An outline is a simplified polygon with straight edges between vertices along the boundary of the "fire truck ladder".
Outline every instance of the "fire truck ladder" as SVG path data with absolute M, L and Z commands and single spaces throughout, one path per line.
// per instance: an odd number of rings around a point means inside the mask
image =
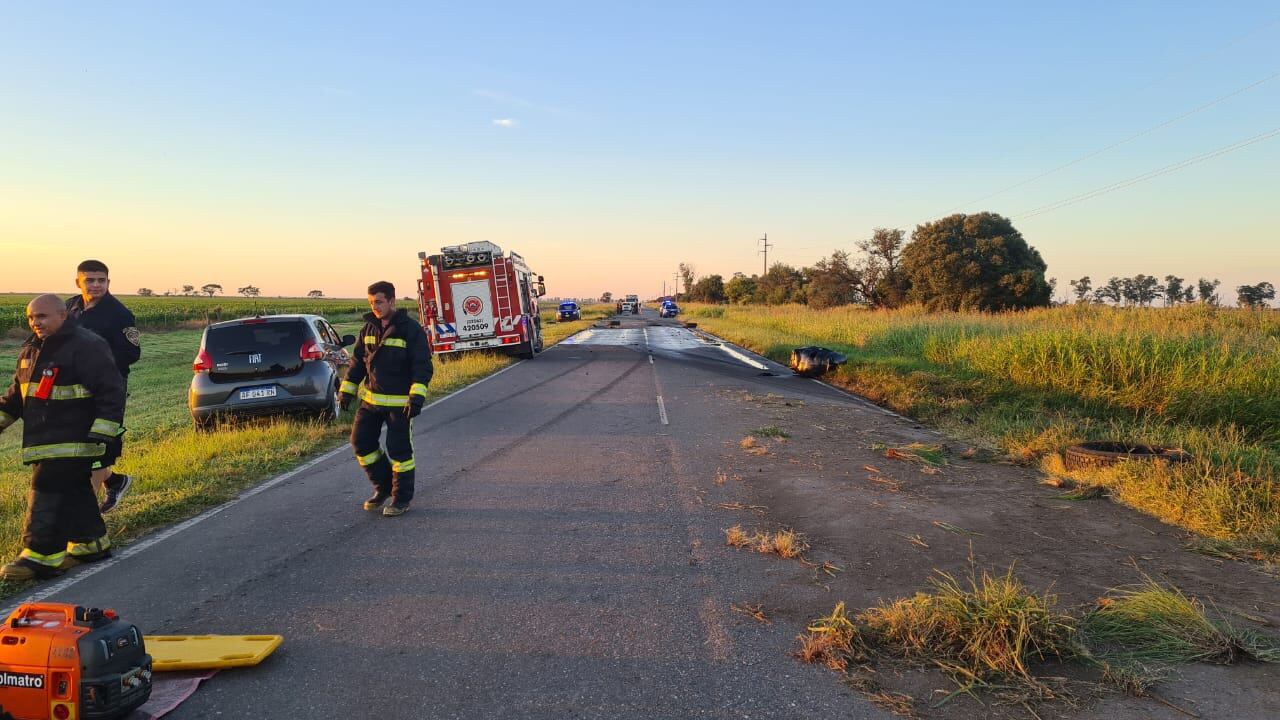
M 501 318 L 507 318 L 512 316 L 511 307 L 509 274 L 505 266 L 506 258 L 496 257 L 493 260 L 494 283 L 497 294 L 496 307 Z

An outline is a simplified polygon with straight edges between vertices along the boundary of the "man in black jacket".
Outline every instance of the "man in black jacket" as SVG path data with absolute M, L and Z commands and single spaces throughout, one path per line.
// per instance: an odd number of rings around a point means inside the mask
M 71 317 L 77 320 L 81 326 L 96 333 L 106 340 L 111 349 L 117 368 L 127 385 L 131 365 L 137 362 L 141 352 L 139 334 L 134 316 L 109 290 L 109 271 L 105 264 L 97 260 L 86 260 L 77 267 L 76 284 L 81 294 L 69 299 L 66 304 Z M 106 493 L 99 511 L 106 513 L 113 509 L 133 484 L 131 476 L 114 473 L 113 466 L 121 455 L 124 428 L 121 435 L 107 443 L 107 452 L 93 465 L 92 482 L 95 494 L 105 485 Z
M 91 464 L 106 452 L 106 443 L 119 435 L 124 409 L 124 384 L 106 341 L 69 318 L 63 301 L 55 295 L 41 295 L 30 302 L 25 313 L 34 334 L 22 346 L 13 380 L 0 400 L 0 431 L 21 419 L 23 423 L 22 462 L 34 467 L 20 557 L 0 569 L 0 577 L 13 581 L 52 577 L 65 568 L 109 557 L 110 541 L 90 482 Z
M 354 418 L 351 440 L 355 455 L 374 487 L 374 494 L 362 505 L 369 511 L 381 510 L 384 517 L 395 517 L 406 512 L 414 495 L 415 465 L 411 434 L 411 420 L 421 412 L 433 372 L 430 344 L 421 325 L 403 310 L 395 308 L 395 288 L 390 282 L 380 281 L 368 287 L 368 300 L 372 311 L 364 316 L 366 322 L 357 340 L 353 361 L 341 386 L 341 407 L 346 410 L 358 394 L 361 403 Z M 379 447 L 379 440 L 384 424 L 386 428 L 386 452 Z

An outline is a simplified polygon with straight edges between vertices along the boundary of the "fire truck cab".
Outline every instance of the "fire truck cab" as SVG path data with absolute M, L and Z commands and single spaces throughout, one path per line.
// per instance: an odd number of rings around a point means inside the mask
M 459 245 L 442 247 L 439 254 L 420 253 L 419 305 L 422 323 L 429 336 L 433 352 L 440 355 L 470 350 L 505 350 L 523 358 L 531 358 L 544 348 L 537 299 L 546 293 L 542 276 L 534 274 L 521 256 L 514 252 L 506 253 L 493 242 L 479 241 Z

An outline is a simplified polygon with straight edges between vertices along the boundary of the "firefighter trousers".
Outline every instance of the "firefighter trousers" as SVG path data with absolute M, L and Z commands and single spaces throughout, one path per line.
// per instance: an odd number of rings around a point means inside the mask
M 100 553 L 109 547 L 106 527 L 98 508 L 98 502 L 90 482 L 92 458 L 46 460 L 33 464 L 33 477 L 22 539 L 24 547 L 21 556 L 38 563 L 53 567 L 60 565 L 69 550 L 74 556 Z
M 399 407 L 377 407 L 362 403 L 356 412 L 351 435 L 351 442 L 356 458 L 378 493 L 391 495 L 395 503 L 404 504 L 413 500 L 415 487 L 415 466 L 411 432 L 411 420 L 404 409 Z M 379 441 L 384 425 L 386 429 L 385 453 L 380 446 Z

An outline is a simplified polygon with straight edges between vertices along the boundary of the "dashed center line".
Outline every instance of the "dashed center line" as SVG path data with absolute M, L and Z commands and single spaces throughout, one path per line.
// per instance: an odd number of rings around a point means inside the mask
M 656 395 L 659 412 L 659 418 L 662 425 L 668 425 L 669 423 L 667 413 L 666 413 L 664 401 L 661 395 Z

